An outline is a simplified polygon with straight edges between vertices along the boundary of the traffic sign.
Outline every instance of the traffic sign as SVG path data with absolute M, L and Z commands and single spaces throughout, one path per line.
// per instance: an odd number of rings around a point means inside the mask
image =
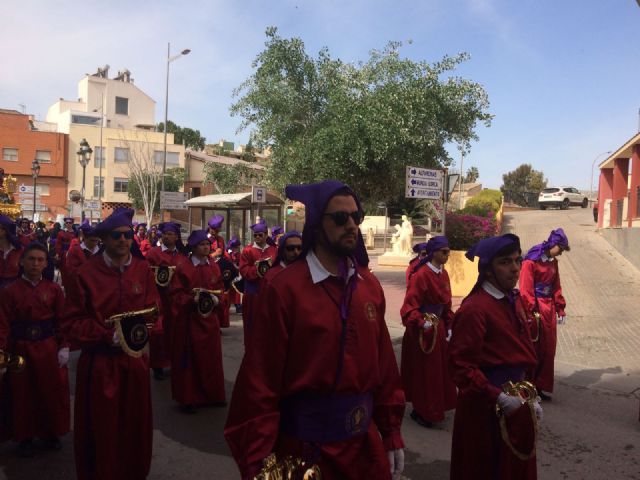
M 98 200 L 85 200 L 84 202 L 84 206 L 85 210 L 97 210 L 97 211 L 101 210 L 101 202 Z
M 405 196 L 407 198 L 416 198 L 429 199 L 436 200 L 441 199 L 442 194 L 441 191 L 421 188 L 417 188 L 408 186 L 406 187 Z
M 29 186 L 22 184 L 17 188 L 17 193 L 21 194 L 25 193 L 29 193 L 33 194 L 34 190 L 33 186 Z M 41 187 L 36 187 L 36 192 L 37 194 L 41 193 Z
M 24 212 L 33 212 L 33 203 L 29 204 L 22 204 L 20 209 Z M 36 204 L 36 211 L 47 211 L 48 209 L 47 205 L 41 204 Z
M 436 200 L 442 198 L 443 187 L 444 183 L 444 174 L 442 170 L 420 168 L 408 166 L 406 169 L 406 181 L 405 198 L 419 198 Z
M 161 192 L 160 201 L 160 208 L 163 210 L 178 210 L 180 209 L 185 210 L 189 208 L 183 203 L 188 199 L 188 193 L 184 192 Z
M 252 203 L 266 203 L 266 189 L 265 187 L 253 186 L 252 189 Z

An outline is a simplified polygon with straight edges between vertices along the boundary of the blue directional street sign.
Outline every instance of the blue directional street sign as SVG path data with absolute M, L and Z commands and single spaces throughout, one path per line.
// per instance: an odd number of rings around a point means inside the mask
M 436 200 L 442 198 L 443 186 L 443 181 L 444 175 L 442 170 L 418 168 L 419 167 L 406 167 L 406 189 L 405 194 L 406 198 L 414 198 L 431 199 Z

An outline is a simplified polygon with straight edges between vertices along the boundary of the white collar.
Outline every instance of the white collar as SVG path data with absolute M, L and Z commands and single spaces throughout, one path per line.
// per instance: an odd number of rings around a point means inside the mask
M 544 262 L 551 262 L 555 259 L 552 257 L 550 257 L 543 253 L 540 258 L 541 261 Z
M 163 252 L 168 251 L 172 253 L 176 251 L 176 247 L 175 247 L 172 249 L 170 249 L 163 244 L 161 244 L 161 251 Z
M 427 262 L 427 265 L 434 273 L 439 274 L 442 272 L 442 267 L 438 268 L 434 266 L 431 262 Z
M 506 296 L 504 293 L 488 281 L 485 280 L 482 284 L 482 288 L 490 295 L 496 299 L 500 300 Z
M 336 277 L 338 276 L 332 274 L 322 265 L 320 261 L 312 250 L 309 250 L 306 256 L 306 260 L 310 271 L 313 283 L 316 284 L 322 281 L 331 276 Z M 348 273 L 348 279 L 356 272 L 354 266 L 350 266 Z
M 93 254 L 97 253 L 100 247 L 96 244 L 93 249 L 90 250 L 83 241 L 81 244 L 81 248 L 88 251 L 92 254 Z
M 205 256 L 202 260 L 198 259 L 195 255 L 190 256 L 192 263 L 194 266 L 205 265 L 209 265 L 210 263 L 208 258 L 206 257 Z
M 103 251 L 103 258 L 108 267 L 113 268 L 114 268 L 114 264 L 113 260 L 109 256 L 106 251 Z M 132 260 L 132 256 L 129 252 L 129 256 L 127 261 L 119 268 L 120 272 L 124 271 L 125 267 L 127 267 L 131 264 Z
M 32 282 L 26 275 L 22 274 L 22 278 L 29 283 L 34 287 L 36 287 L 42 280 L 42 275 L 36 282 Z
M 3 251 L 3 258 L 6 259 L 8 255 L 11 251 L 15 249 L 15 248 L 12 243 L 9 242 L 9 248 L 5 251 Z
M 287 266 L 287 265 L 282 259 L 280 262 L 280 266 L 282 266 L 284 268 L 288 267 Z
M 262 251 L 266 250 L 269 246 L 268 242 L 267 244 L 266 242 L 264 247 L 260 247 L 255 241 L 252 246 L 254 248 L 256 248 Z

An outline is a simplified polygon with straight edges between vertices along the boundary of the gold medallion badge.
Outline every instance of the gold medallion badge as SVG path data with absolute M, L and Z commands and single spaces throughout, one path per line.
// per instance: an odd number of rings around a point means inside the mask
M 373 322 L 377 320 L 377 315 L 375 305 L 371 302 L 367 302 L 365 305 L 365 312 L 366 316 L 369 320 Z

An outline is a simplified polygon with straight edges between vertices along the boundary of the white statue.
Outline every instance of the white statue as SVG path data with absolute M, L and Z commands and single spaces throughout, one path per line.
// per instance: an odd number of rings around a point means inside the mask
M 400 253 L 404 255 L 411 255 L 412 250 L 413 230 L 412 224 L 406 215 L 402 215 L 402 224 L 399 230 L 399 245 Z
M 393 227 L 397 230 L 392 235 L 391 240 L 392 250 L 392 254 L 397 255 L 402 255 L 401 245 L 401 241 L 400 239 L 402 230 L 400 225 L 396 225 Z

